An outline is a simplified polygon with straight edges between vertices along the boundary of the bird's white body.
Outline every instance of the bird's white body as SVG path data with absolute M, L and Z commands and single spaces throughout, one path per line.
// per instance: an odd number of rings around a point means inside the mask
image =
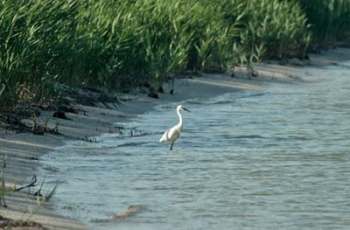
M 160 142 L 175 142 L 179 137 L 182 129 L 182 125 L 177 125 L 173 127 L 165 132 L 160 140 Z
M 182 130 L 183 122 L 182 116 L 180 112 L 182 110 L 190 111 L 180 105 L 178 106 L 177 107 L 177 112 L 179 119 L 179 123 L 170 129 L 166 131 L 160 139 L 160 142 L 170 142 L 171 144 L 170 150 L 172 150 L 173 145 L 176 140 L 180 137 L 180 134 Z

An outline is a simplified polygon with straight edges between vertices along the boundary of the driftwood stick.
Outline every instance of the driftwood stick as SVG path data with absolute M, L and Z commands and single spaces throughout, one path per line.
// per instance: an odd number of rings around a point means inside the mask
M 34 173 L 32 180 L 33 181 L 29 184 L 16 189 L 15 192 L 19 191 L 25 188 L 34 187 L 36 182 L 37 182 L 37 178 L 35 174 Z
M 46 175 L 45 176 L 38 191 L 33 195 L 38 196 L 43 196 L 41 194 L 41 190 L 43 186 L 45 181 Z

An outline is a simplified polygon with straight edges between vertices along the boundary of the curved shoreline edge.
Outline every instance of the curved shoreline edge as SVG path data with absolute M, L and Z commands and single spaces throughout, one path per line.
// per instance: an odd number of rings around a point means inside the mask
M 99 104 L 95 107 L 80 105 L 74 105 L 79 113 L 65 113 L 71 120 L 64 120 L 52 117 L 53 111 L 41 111 L 41 116 L 36 119 L 39 124 L 43 124 L 48 120 L 47 124 L 48 128 L 58 127 L 58 131 L 65 135 L 57 135 L 45 133 L 44 135 L 35 135 L 28 133 L 15 133 L 10 130 L 0 129 L 0 161 L 7 155 L 7 166 L 4 171 L 5 185 L 10 187 L 14 186 L 19 187 L 29 184 L 38 167 L 40 167 L 40 157 L 44 154 L 54 151 L 57 147 L 64 145 L 65 141 L 74 140 L 88 140 L 92 137 L 105 133 L 118 132 L 118 127 L 114 124 L 126 122 L 131 118 L 149 111 L 156 105 L 173 102 L 177 102 L 193 98 L 209 98 L 239 90 L 258 90 L 263 89 L 265 83 L 272 82 L 282 82 L 291 83 L 297 81 L 310 81 L 307 71 L 308 68 L 320 68 L 331 65 L 342 66 L 350 69 L 350 62 L 344 66 L 343 62 L 350 61 L 350 49 L 342 48 L 336 48 L 323 53 L 310 55 L 310 60 L 305 61 L 291 60 L 283 65 L 273 62 L 255 64 L 253 69 L 259 73 L 257 77 L 247 78 L 244 68 L 237 68 L 232 78 L 231 73 L 223 74 L 204 74 L 200 77 L 188 77 L 175 80 L 175 91 L 173 96 L 168 93 L 159 94 L 159 99 L 151 98 L 144 94 L 132 95 L 128 94 L 118 95 L 124 106 L 117 107 L 112 104 Z M 0 206 L 0 216 L 18 221 L 34 221 L 49 229 L 90 229 L 84 223 L 60 216 L 53 209 L 53 204 L 48 203 L 38 207 L 36 197 L 28 193 L 28 188 L 17 192 L 10 192 L 5 196 L 7 208 Z M 44 178 L 38 178 L 37 186 L 30 189 L 31 194 L 38 190 Z M 170 91 L 170 84 L 164 84 L 165 93 Z M 324 80 L 313 76 L 311 82 L 316 82 Z M 28 119 L 23 121 L 28 125 L 32 125 L 32 120 Z M 44 185 L 43 189 L 52 189 L 53 185 Z M 32 229 L 42 229 L 40 226 Z

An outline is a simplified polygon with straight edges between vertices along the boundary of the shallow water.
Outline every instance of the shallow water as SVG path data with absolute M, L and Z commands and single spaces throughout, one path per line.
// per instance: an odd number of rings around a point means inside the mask
M 316 83 L 297 82 L 292 84 L 278 83 L 265 84 L 260 91 L 240 91 L 210 99 L 195 99 L 182 102 L 192 113 L 182 112 L 184 119 L 184 130 L 173 151 L 168 150 L 170 144 L 159 144 L 159 140 L 164 130 L 177 123 L 176 104 L 162 105 L 124 125 L 123 134 L 105 134 L 92 143 L 79 141 L 71 142 L 40 159 L 43 166 L 39 171 L 47 176 L 46 181 L 61 181 L 53 200 L 59 213 L 84 221 L 95 229 L 319 229 L 348 229 L 350 219 L 350 68 L 336 66 L 319 69 L 308 69 L 308 80 L 325 79 Z M 130 205 L 139 207 L 138 211 L 126 218 L 110 220 L 111 216 L 128 209 Z

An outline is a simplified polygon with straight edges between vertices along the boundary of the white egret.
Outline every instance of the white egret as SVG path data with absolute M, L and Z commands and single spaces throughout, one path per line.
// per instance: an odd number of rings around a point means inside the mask
M 172 150 L 174 142 L 179 138 L 182 128 L 183 124 L 183 120 L 180 111 L 183 110 L 190 112 L 189 110 L 185 108 L 181 105 L 178 105 L 176 110 L 179 118 L 179 123 L 170 129 L 166 131 L 163 135 L 160 140 L 160 142 L 169 142 L 171 143 L 170 150 Z

